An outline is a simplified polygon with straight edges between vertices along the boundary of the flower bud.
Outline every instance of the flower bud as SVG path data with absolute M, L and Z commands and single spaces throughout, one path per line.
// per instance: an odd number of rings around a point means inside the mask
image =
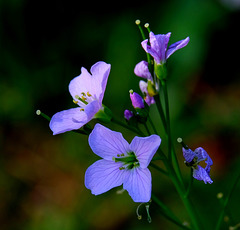
M 132 118 L 134 114 L 133 113 L 133 112 L 129 110 L 125 110 L 124 113 L 124 117 L 127 121 L 131 120 L 129 119 Z
M 136 109 L 136 108 L 143 109 L 144 107 L 144 101 L 142 97 L 137 93 L 132 91 L 133 90 L 128 91 L 130 92 L 130 98 L 132 102 L 132 106 Z

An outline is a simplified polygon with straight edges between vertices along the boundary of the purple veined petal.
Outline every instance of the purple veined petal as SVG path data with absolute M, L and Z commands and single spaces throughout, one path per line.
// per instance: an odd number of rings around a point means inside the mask
M 188 149 L 182 148 L 183 155 L 186 161 L 186 162 L 190 163 L 194 158 L 196 155 L 191 149 Z
M 84 125 L 89 121 L 89 119 L 87 115 L 84 111 L 80 111 L 80 107 L 62 111 L 57 113 L 52 117 L 49 125 L 51 130 L 53 131 L 53 135 L 54 135 L 66 132 L 67 131 L 75 130 L 80 128 Z
M 130 145 L 130 149 L 134 152 L 139 162 L 140 166 L 142 169 L 147 168 L 152 158 L 156 152 L 159 147 L 161 143 L 161 138 L 157 135 L 150 135 L 152 136 L 144 137 L 134 137 Z
M 91 70 L 92 76 L 83 66 L 81 69 L 81 74 L 73 79 L 70 83 L 69 86 L 69 91 L 74 100 L 76 100 L 76 95 L 80 96 L 81 97 L 83 93 L 87 94 L 88 93 L 94 98 L 92 99 L 98 100 L 101 104 L 102 102 L 110 70 L 111 65 L 101 61 L 96 63 L 92 66 L 90 72 Z
M 92 77 L 87 70 L 83 67 L 81 69 L 81 74 L 70 81 L 69 87 L 69 91 L 74 100 L 76 100 L 76 95 L 80 96 L 81 98 L 83 92 L 84 93 L 86 94 L 87 92 L 91 93 L 93 91 L 92 88 Z
M 102 61 L 100 61 L 96 63 L 91 67 L 90 71 L 92 74 L 93 78 L 93 82 L 95 89 L 95 93 L 100 103 L 102 103 L 103 98 L 107 83 L 108 77 L 110 73 L 111 65 L 106 63 Z
M 92 194 L 97 195 L 104 193 L 115 187 L 122 185 L 122 184 L 125 179 L 125 175 L 126 171 L 124 170 L 120 170 L 119 168 L 123 166 L 123 162 L 117 162 L 101 159 L 92 164 L 86 171 L 85 176 L 85 184 L 86 188 L 90 189 L 92 193 Z
M 99 101 L 93 101 L 91 102 L 84 107 L 84 110 L 88 118 L 88 120 L 90 120 L 95 117 L 94 116 L 102 107 L 102 106 Z
M 135 75 L 143 78 L 148 79 L 152 81 L 153 80 L 150 71 L 149 73 L 148 64 L 146 61 L 142 61 L 140 62 L 135 66 L 134 71 Z
M 145 51 L 146 52 L 150 54 L 154 59 L 157 64 L 160 64 L 160 58 L 157 52 L 149 45 L 148 44 L 148 39 L 147 39 L 143 41 L 142 40 L 141 44 L 143 48 Z
M 128 152 L 130 152 L 129 143 L 125 140 L 120 132 L 116 132 L 109 129 L 99 124 L 96 124 L 93 130 L 89 136 L 88 142 L 93 152 L 97 155 L 107 160 L 112 160 L 113 157 L 119 157 L 116 155 L 121 154 L 119 155 L 124 154 Z
M 205 169 L 208 174 L 210 173 L 211 166 L 213 165 L 213 161 L 212 160 L 205 150 L 202 148 L 200 147 L 194 150 L 194 151 L 197 157 L 198 157 L 198 161 L 205 161 L 206 165 Z
M 125 180 L 123 184 L 123 188 L 128 191 L 129 195 L 130 195 L 134 202 L 147 202 L 150 200 L 151 196 L 152 182 L 151 184 L 152 177 L 151 179 L 151 174 L 148 168 L 143 169 L 139 167 L 138 168 L 134 168 L 130 170 L 126 171 L 126 175 Z
M 150 32 L 149 36 L 151 47 L 151 48 L 155 50 L 155 51 L 158 55 L 159 59 L 159 63 L 157 63 L 157 64 L 165 62 L 167 58 L 166 55 L 167 47 L 171 34 L 171 33 L 164 34 L 160 34 L 156 35 L 152 32 Z
M 213 182 L 210 177 L 208 173 L 207 173 L 205 169 L 198 165 L 196 170 L 195 168 L 193 171 L 193 177 L 198 180 L 203 180 L 205 184 L 209 183 L 209 184 L 213 183 Z
M 189 40 L 190 40 L 188 36 L 186 39 L 182 40 L 179 41 L 169 46 L 169 47 L 166 53 L 166 59 L 168 59 L 175 51 L 184 47 L 188 44 Z

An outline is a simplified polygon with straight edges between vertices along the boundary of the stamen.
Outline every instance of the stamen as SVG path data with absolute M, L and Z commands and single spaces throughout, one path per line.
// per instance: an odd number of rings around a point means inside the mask
M 82 108 L 80 108 L 80 111 L 84 111 L 84 109 Z
M 86 102 L 86 98 L 84 96 L 80 97 L 77 95 L 74 97 L 86 105 L 89 104 Z
M 87 91 L 87 96 L 89 97 L 93 96 L 88 92 Z
M 145 203 L 141 203 L 138 207 L 137 206 L 136 213 L 139 221 L 140 220 L 142 219 L 142 215 L 139 214 L 139 208 Z
M 151 31 L 149 25 L 149 23 L 145 23 L 144 27 L 148 30 L 149 34 Z
M 140 25 L 140 23 L 141 23 L 139 19 L 138 18 L 135 22 L 136 25 Z
M 80 93 L 84 96 L 86 96 L 86 94 L 84 92 Z
M 83 96 L 81 98 L 84 102 L 85 100 L 86 102 L 87 98 Z
M 74 100 L 73 101 L 74 104 L 78 104 L 78 101 Z

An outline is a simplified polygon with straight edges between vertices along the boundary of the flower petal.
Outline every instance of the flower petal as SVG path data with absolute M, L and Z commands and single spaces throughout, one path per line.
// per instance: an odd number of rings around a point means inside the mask
M 81 74 L 73 79 L 70 83 L 69 86 L 69 91 L 74 100 L 76 99 L 75 96 L 77 95 L 82 97 L 82 93 L 86 93 L 85 94 L 89 93 L 96 99 L 101 103 L 102 103 L 103 98 L 107 82 L 108 77 L 110 72 L 110 69 L 111 65 L 101 61 L 96 63 L 91 67 L 91 71 L 92 75 L 83 67 L 81 69 Z
M 203 180 L 205 184 L 209 183 L 209 184 L 213 183 L 213 182 L 210 177 L 208 173 L 207 173 L 205 169 L 198 165 L 196 170 L 195 168 L 193 171 L 193 177 L 198 180 Z
M 161 138 L 157 135 L 152 135 L 148 137 L 134 137 L 130 145 L 130 149 L 134 152 L 139 162 L 140 166 L 142 169 L 147 168 L 152 158 L 156 152 L 159 147 L 161 143 Z
M 194 158 L 196 155 L 191 149 L 188 149 L 182 148 L 183 156 L 185 158 L 186 162 L 190 163 Z
M 152 49 L 154 49 L 157 54 L 158 54 L 159 60 L 158 64 L 162 62 L 165 62 L 167 58 L 166 57 L 166 53 L 167 47 L 171 33 L 155 35 L 154 34 L 153 32 L 150 32 L 149 36 L 150 38 L 150 42 Z
M 169 46 L 169 47 L 166 53 L 166 59 L 168 59 L 175 51 L 184 47 L 188 44 L 189 40 L 190 40 L 188 36 L 186 39 L 182 40 L 179 41 Z
M 210 168 L 213 164 L 213 161 L 212 160 L 205 150 L 201 147 L 197 148 L 194 151 L 194 152 L 197 156 L 198 157 L 198 161 L 202 161 L 204 160 L 207 165 L 206 164 L 205 171 L 206 169 L 207 173 L 210 173 Z
M 152 178 L 151 179 L 151 174 L 148 168 L 143 169 L 139 167 L 140 168 L 134 168 L 130 170 L 126 171 L 126 175 L 125 180 L 123 184 L 123 188 L 126 189 L 133 200 L 135 202 L 147 202 L 150 200 L 151 196 L 151 192 L 152 186 L 151 182 Z
M 150 71 L 149 73 L 148 64 L 146 61 L 142 61 L 140 62 L 135 66 L 134 71 L 135 75 L 139 76 L 140 77 L 148 79 L 152 81 L 153 80 Z
M 75 130 L 80 128 L 84 125 L 89 121 L 89 119 L 87 115 L 84 111 L 80 111 L 80 108 L 72 108 L 74 109 L 65 110 L 57 113 L 52 117 L 49 125 L 51 130 L 53 131 L 53 135 L 54 135 L 66 132 L 67 131 Z
M 107 160 L 112 160 L 113 157 L 117 157 L 118 153 L 119 154 L 130 152 L 129 143 L 125 140 L 120 132 L 116 132 L 109 129 L 99 124 L 96 124 L 88 139 L 90 147 L 95 154 Z
M 101 194 L 115 187 L 119 186 L 123 183 L 125 176 L 125 170 L 121 170 L 118 168 L 122 167 L 123 163 L 119 162 L 110 161 L 102 159 L 101 159 L 92 164 L 86 171 L 85 176 L 85 187 L 91 190 L 92 194 L 97 195 Z
M 154 59 L 157 64 L 160 64 L 160 58 L 158 54 L 154 48 L 153 48 L 149 45 L 148 44 L 148 39 L 147 39 L 143 41 L 142 40 L 141 44 L 143 48 L 145 51 L 146 52 L 150 54 Z
M 107 82 L 111 67 L 111 65 L 106 63 L 102 61 L 99 61 L 92 66 L 90 70 L 94 79 L 93 80 L 95 84 L 95 86 L 98 91 L 99 92 L 96 92 L 97 97 L 100 102 L 101 103 L 103 99 L 104 94 L 106 87 Z M 102 87 L 99 87 L 100 86 Z

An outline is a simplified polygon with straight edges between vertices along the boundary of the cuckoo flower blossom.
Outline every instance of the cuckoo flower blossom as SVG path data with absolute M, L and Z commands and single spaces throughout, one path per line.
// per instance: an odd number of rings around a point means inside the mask
M 134 202 L 148 202 L 151 197 L 151 190 L 152 186 L 151 179 L 151 174 L 148 168 L 147 168 L 151 160 L 158 148 L 161 142 L 160 136 L 152 135 L 148 137 L 135 137 L 130 144 L 124 139 L 121 133 L 113 131 L 97 123 L 89 137 L 89 145 L 94 153 L 102 158 L 94 163 L 86 170 L 85 177 L 85 187 L 91 190 L 92 194 L 97 195 L 104 193 L 115 187 L 119 186 L 123 184 L 123 189 L 127 190 Z
M 99 111 L 99 110 L 103 109 L 102 102 L 110 70 L 111 65 L 101 61 L 93 65 L 90 70 L 91 74 L 83 67 L 81 69 L 81 74 L 72 80 L 69 85 L 69 92 L 73 98 L 73 102 L 79 106 L 79 107 L 66 110 L 56 113 L 52 118 L 50 122 L 50 127 L 54 135 L 62 133 L 67 131 L 76 130 L 80 128 L 91 120 Z
M 187 166 L 192 167 L 193 171 L 193 177 L 198 180 L 203 180 L 205 184 L 209 183 L 210 184 L 213 182 L 210 177 L 210 168 L 213 164 L 213 161 L 204 149 L 200 147 L 196 149 L 193 152 L 191 149 L 182 147 L 184 148 L 182 148 L 184 159 L 185 157 L 185 162 Z M 204 168 L 198 164 L 202 161 L 205 161 L 206 165 L 206 167 Z
M 170 36 L 171 36 L 171 33 L 155 35 L 153 32 L 150 32 L 149 34 L 149 38 L 150 46 L 148 43 L 148 39 L 144 40 L 141 44 L 144 50 L 152 56 L 157 64 L 164 64 L 166 61 L 175 51 L 184 47 L 188 44 L 189 40 L 189 37 L 183 40 L 181 40 L 171 45 L 167 48 Z

